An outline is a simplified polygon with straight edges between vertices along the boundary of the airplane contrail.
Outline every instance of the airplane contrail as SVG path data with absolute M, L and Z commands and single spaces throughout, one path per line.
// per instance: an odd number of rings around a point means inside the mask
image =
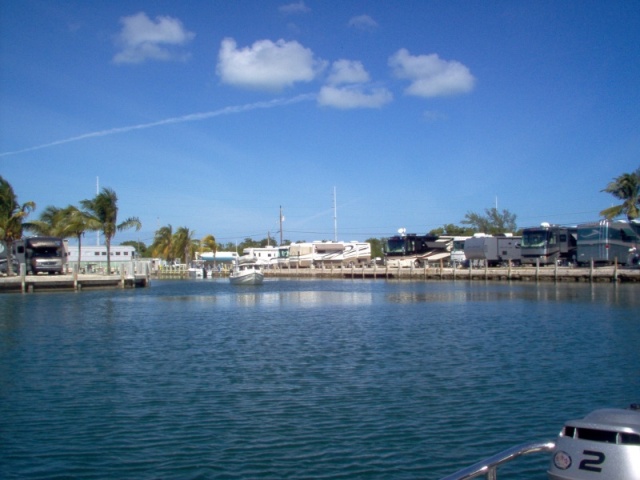
M 13 151 L 4 152 L 0 153 L 0 158 L 2 157 L 24 153 L 92 138 L 101 137 L 124 133 L 136 130 L 146 129 L 171 124 L 203 120 L 219 116 L 245 112 L 258 109 L 264 109 L 287 105 L 317 98 L 315 94 L 304 94 L 290 98 L 283 98 L 243 105 L 226 107 L 219 110 L 191 114 L 169 118 L 153 122 L 114 128 L 93 132 L 48 143 Z

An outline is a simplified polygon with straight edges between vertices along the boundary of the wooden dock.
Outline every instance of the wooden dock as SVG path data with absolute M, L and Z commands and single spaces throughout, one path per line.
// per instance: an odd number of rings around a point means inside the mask
M 54 275 L 26 275 L 24 265 L 21 265 L 21 272 L 17 275 L 0 277 L 0 291 L 16 291 L 27 293 L 44 290 L 67 290 L 80 291 L 85 289 L 98 288 L 132 288 L 145 287 L 150 284 L 150 276 L 148 267 L 144 266 L 141 273 L 137 272 L 135 267 L 130 269 L 131 273 L 128 273 L 126 268 L 111 274 L 79 273 L 74 269 L 70 274 Z
M 377 279 L 400 280 L 433 280 L 504 281 L 543 282 L 584 282 L 588 283 L 605 282 L 625 283 L 630 282 L 640 282 L 640 268 L 626 268 L 614 266 L 584 268 L 562 267 L 556 266 L 534 267 L 462 268 L 438 267 L 412 268 L 392 268 L 381 266 L 377 267 L 326 268 L 265 269 L 265 277 L 317 278 Z
M 578 268 L 551 266 L 543 267 L 463 268 L 436 267 L 418 268 L 390 268 L 382 266 L 370 267 L 273 269 L 264 270 L 266 277 L 279 278 L 324 279 L 371 279 L 421 281 L 508 281 L 531 282 L 573 282 L 596 283 L 640 283 L 640 268 L 628 268 L 612 266 L 593 268 Z M 72 273 L 64 275 L 20 275 L 8 277 L 0 277 L 0 292 L 19 292 L 28 293 L 40 291 L 62 290 L 77 291 L 100 288 L 134 288 L 150 286 L 150 275 L 148 270 L 144 273 L 127 274 L 124 270 L 110 275 L 100 274 L 84 274 Z

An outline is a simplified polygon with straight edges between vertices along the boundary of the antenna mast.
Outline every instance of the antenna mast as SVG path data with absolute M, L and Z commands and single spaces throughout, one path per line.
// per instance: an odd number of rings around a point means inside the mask
M 334 185 L 334 193 L 333 197 L 334 203 L 334 242 L 337 242 L 337 214 L 336 199 L 337 201 L 336 194 L 336 188 Z
M 96 232 L 96 245 L 99 246 L 100 246 L 100 232 L 98 229 Z M 99 195 L 99 178 L 97 175 L 96 180 L 96 196 Z
M 280 228 L 280 241 L 279 245 L 282 245 L 283 241 L 283 221 L 284 219 L 282 213 L 282 207 L 280 206 L 279 224 Z

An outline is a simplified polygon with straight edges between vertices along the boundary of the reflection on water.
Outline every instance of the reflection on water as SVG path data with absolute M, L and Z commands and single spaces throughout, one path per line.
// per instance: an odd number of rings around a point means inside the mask
M 331 305 L 367 305 L 373 302 L 372 293 L 358 292 L 301 291 L 283 292 L 263 292 L 257 291 L 251 292 L 241 291 L 237 293 L 228 293 L 222 294 L 169 296 L 159 297 L 162 302 L 197 302 L 210 303 L 222 306 L 253 306 L 260 305 L 264 307 L 274 306 L 293 305 L 308 308 Z
M 156 281 L 147 289 L 0 296 L 0 478 L 427 478 L 436 479 L 478 459 L 518 443 L 552 439 L 566 419 L 579 417 L 598 407 L 622 407 L 640 399 L 640 326 L 638 286 L 632 285 L 540 284 L 463 282 L 325 281 L 268 281 L 256 288 L 237 288 L 226 281 Z M 545 460 L 524 460 L 524 473 L 504 476 L 513 479 L 545 478 Z

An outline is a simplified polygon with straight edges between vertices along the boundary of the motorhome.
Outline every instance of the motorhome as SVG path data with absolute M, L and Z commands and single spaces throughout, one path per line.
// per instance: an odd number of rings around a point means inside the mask
M 371 262 L 371 244 L 367 242 L 350 241 L 352 242 L 344 242 L 343 265 L 348 266 L 362 266 Z
M 387 238 L 384 245 L 385 264 L 389 267 L 393 268 L 424 267 L 431 263 L 439 262 L 441 260 L 450 259 L 454 236 L 446 236 L 407 234 L 400 229 L 400 235 Z
M 522 235 L 522 264 L 529 264 L 550 265 L 558 263 L 565 263 L 563 264 L 575 263 L 577 254 L 577 227 L 570 227 L 550 224 L 545 222 L 538 227 L 524 228 Z
M 596 264 L 612 264 L 616 262 L 623 265 L 638 264 L 638 248 L 640 244 L 640 224 L 631 223 L 624 221 L 616 221 L 602 220 L 598 222 L 580 224 L 577 228 L 577 259 L 578 265 L 586 265 L 592 261 Z
M 46 237 L 27 237 L 13 242 L 13 255 L 19 264 L 25 264 L 27 274 L 36 274 L 40 273 L 57 274 L 65 273 L 66 269 L 68 252 L 67 241 L 58 237 Z
M 495 235 L 495 236 L 482 233 L 478 233 L 464 241 L 464 253 L 467 260 L 473 265 L 485 265 L 491 267 L 506 264 L 518 265 L 521 261 L 521 237 L 510 234 Z
M 271 261 L 271 265 L 276 266 L 279 268 L 287 268 L 289 265 L 289 255 L 290 245 L 283 245 L 278 247 L 277 248 L 277 257 Z
M 328 267 L 338 267 L 354 265 L 361 265 L 369 263 L 371 259 L 371 247 L 369 243 L 365 242 L 343 242 L 316 241 L 312 242 L 307 242 L 295 243 L 290 245 L 284 266 L 291 268 Z
M 450 258 L 450 262 L 452 267 L 456 267 L 465 265 L 467 260 L 464 251 L 465 241 L 471 237 L 468 236 L 454 236 L 453 239 L 451 253 Z

